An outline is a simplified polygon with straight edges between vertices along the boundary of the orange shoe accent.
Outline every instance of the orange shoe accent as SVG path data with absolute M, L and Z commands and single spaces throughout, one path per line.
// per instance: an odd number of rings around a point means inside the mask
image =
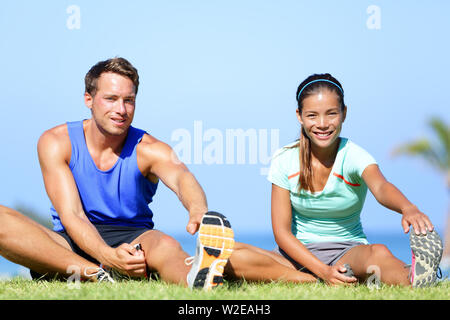
M 198 238 L 197 251 L 192 268 L 188 275 L 188 286 L 195 288 L 201 288 L 208 290 L 223 284 L 223 275 L 224 269 L 233 251 L 234 243 L 234 233 L 226 217 L 216 212 L 207 212 L 203 218 L 198 233 Z

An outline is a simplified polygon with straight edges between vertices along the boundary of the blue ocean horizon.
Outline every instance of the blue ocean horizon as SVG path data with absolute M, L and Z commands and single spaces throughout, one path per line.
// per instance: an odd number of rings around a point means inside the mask
M 397 232 L 375 232 L 365 231 L 368 241 L 372 244 L 378 243 L 386 245 L 395 256 L 407 264 L 411 264 L 411 251 L 409 245 L 409 234 L 403 234 L 401 231 Z M 235 236 L 236 241 L 253 245 L 266 250 L 272 250 L 277 247 L 272 233 L 241 233 Z M 0 256 L 0 280 L 7 280 L 14 277 L 19 276 L 27 278 L 29 273 L 28 269 L 22 266 L 13 263 Z M 173 237 L 179 241 L 186 252 L 191 255 L 195 255 L 195 242 L 196 238 L 186 233 L 181 234 L 174 234 Z M 444 235 L 438 231 L 441 236 Z
M 372 232 L 365 232 L 368 239 L 369 243 L 373 244 L 378 243 L 385 244 L 397 258 L 408 264 L 411 262 L 411 253 L 409 243 L 409 234 L 404 234 L 400 232 L 389 232 L 384 233 Z M 235 236 L 236 241 L 253 245 L 257 247 L 271 251 L 277 247 L 275 240 L 272 233 L 261 234 L 255 233 L 242 233 Z M 184 234 L 175 236 L 180 242 L 188 253 L 193 255 L 195 252 L 195 242 L 193 237 Z

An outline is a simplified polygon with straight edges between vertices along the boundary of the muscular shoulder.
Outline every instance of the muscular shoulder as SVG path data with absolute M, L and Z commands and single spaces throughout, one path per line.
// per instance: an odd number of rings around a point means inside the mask
M 64 159 L 66 162 L 70 162 L 71 150 L 71 144 L 66 123 L 47 130 L 40 136 L 38 143 L 38 153 L 41 160 L 48 157 L 60 159 Z
M 148 134 L 144 134 L 143 138 L 137 147 L 137 159 L 139 168 L 145 177 L 151 172 L 152 167 L 159 165 L 165 165 L 174 164 L 180 163 L 176 155 L 171 147 L 167 144 Z
M 171 152 L 172 148 L 167 144 L 150 135 L 146 133 L 143 136 L 141 141 L 137 147 L 138 156 L 147 157 L 147 158 L 162 157 L 167 156 L 167 154 Z

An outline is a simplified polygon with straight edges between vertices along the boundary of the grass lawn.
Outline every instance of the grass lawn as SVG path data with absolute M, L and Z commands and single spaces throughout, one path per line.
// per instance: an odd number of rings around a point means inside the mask
M 31 281 L 18 278 L 8 281 L 0 281 L 0 300 L 450 300 L 450 281 L 441 282 L 436 286 L 431 288 L 415 289 L 382 285 L 379 289 L 371 289 L 364 285 L 359 285 L 347 287 L 333 287 L 322 284 L 305 284 L 299 285 L 287 283 L 271 283 L 267 284 L 239 282 L 227 282 L 221 287 L 206 293 L 199 290 L 192 290 L 176 285 L 171 285 L 158 281 L 141 281 L 133 280 L 114 283 L 78 283 L 78 287 L 70 287 L 66 282 L 52 281 Z

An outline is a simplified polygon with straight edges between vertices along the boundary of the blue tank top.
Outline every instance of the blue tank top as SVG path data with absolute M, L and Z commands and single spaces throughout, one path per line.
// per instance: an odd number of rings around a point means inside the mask
M 143 176 L 138 167 L 137 162 L 136 147 L 146 132 L 130 126 L 126 140 L 118 160 L 111 169 L 104 171 L 98 169 L 89 152 L 86 144 L 83 127 L 83 121 L 67 122 L 68 130 L 72 148 L 71 160 L 69 165 L 77 186 L 85 214 L 91 222 L 95 224 L 142 227 L 151 229 L 154 225 L 152 220 L 153 214 L 148 206 L 157 190 L 157 183 L 153 183 Z M 54 231 L 62 231 L 64 228 L 56 211 L 52 205 L 51 209 Z

